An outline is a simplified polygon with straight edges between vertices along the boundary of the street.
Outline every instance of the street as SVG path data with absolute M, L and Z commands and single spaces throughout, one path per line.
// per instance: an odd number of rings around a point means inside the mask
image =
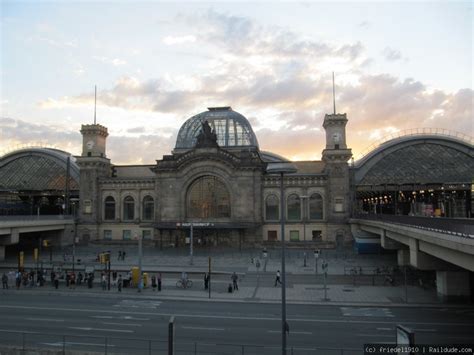
M 244 302 L 192 301 L 173 301 L 139 295 L 113 295 L 98 297 L 67 295 L 58 295 L 2 293 L 0 307 L 0 343 L 21 346 L 24 340 L 27 347 L 64 347 L 68 349 L 86 349 L 90 351 L 103 351 L 107 342 L 108 352 L 133 353 L 164 353 L 167 348 L 168 324 L 171 316 L 175 317 L 176 354 L 199 353 L 239 353 L 272 354 L 277 353 L 281 343 L 281 305 Z M 354 349 L 353 354 L 362 353 L 362 346 L 366 343 L 395 343 L 395 326 L 400 323 L 415 332 L 416 342 L 420 344 L 469 344 L 474 338 L 474 309 L 467 307 L 456 308 L 450 307 L 371 307 L 289 304 L 287 308 L 287 317 L 290 329 L 288 337 L 288 348 L 296 347 L 295 354 L 314 353 L 316 348 Z M 331 354 L 330 349 L 320 353 Z

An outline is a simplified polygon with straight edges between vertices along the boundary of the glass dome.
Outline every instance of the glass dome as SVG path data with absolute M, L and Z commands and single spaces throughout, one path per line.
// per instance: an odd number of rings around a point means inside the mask
M 214 107 L 192 117 L 183 124 L 179 131 L 176 143 L 175 150 L 184 149 L 190 149 L 195 147 L 197 139 L 202 127 L 202 123 L 207 120 L 212 130 L 216 133 L 218 145 L 223 148 L 242 147 L 254 147 L 258 148 L 258 144 L 257 139 L 248 120 L 242 115 L 232 110 L 231 107 Z

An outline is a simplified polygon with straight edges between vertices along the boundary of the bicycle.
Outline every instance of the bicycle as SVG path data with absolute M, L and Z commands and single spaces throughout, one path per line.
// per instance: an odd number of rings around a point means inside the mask
M 191 288 L 193 284 L 193 283 L 190 279 L 182 280 L 181 279 L 177 281 L 176 286 L 178 288 L 184 288 L 182 289 Z

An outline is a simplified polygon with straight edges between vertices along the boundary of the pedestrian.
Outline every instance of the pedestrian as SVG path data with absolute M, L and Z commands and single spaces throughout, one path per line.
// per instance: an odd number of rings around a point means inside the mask
M 121 260 L 122 258 L 122 252 L 120 249 L 118 252 L 118 256 L 117 260 Z
M 156 291 L 157 286 L 157 282 L 156 277 L 155 275 L 152 275 L 151 280 L 152 287 L 153 291 Z
M 121 273 L 118 277 L 117 284 L 118 292 L 121 292 L 122 290 L 123 281 L 122 278 Z
M 50 276 L 50 278 L 52 286 L 54 286 L 55 274 L 55 272 L 53 271 L 51 271 Z
M 83 276 L 81 272 L 79 272 L 77 278 L 77 285 L 79 285 L 80 286 L 83 280 Z
M 124 251 L 122 251 L 122 260 L 125 261 L 126 252 Z
M 19 270 L 16 274 L 15 280 L 16 282 L 16 288 L 19 289 L 20 289 L 21 283 L 21 278 L 22 276 L 20 271 Z
M 228 293 L 232 293 L 233 292 L 233 288 L 232 284 L 229 283 L 228 287 L 227 291 L 228 289 Z
M 66 270 L 66 287 L 69 288 L 70 286 L 70 275 Z
M 107 286 L 107 282 L 106 275 L 103 273 L 101 278 L 102 290 L 106 290 Z
M 161 291 L 162 285 L 162 276 L 160 271 L 158 274 L 157 281 L 158 287 L 158 291 Z
M 70 289 L 75 289 L 76 281 L 76 277 L 74 272 L 73 271 L 70 275 Z
M 4 273 L 3 272 L 2 279 L 2 283 L 3 289 L 8 289 L 8 278 L 6 274 Z
M 88 287 L 90 290 L 93 286 L 93 281 L 94 277 L 92 273 L 89 273 L 89 274 L 87 281 Z
M 274 287 L 276 287 L 279 282 L 280 286 L 282 284 L 280 278 L 281 277 L 279 269 L 278 271 L 277 269 L 276 276 Z
M 206 273 L 204 275 L 204 284 L 205 290 L 208 290 L 209 286 L 209 275 L 210 274 Z
M 54 285 L 55 289 L 58 289 L 59 285 L 59 275 L 55 273 L 54 278 Z
M 232 273 L 231 277 L 233 284 L 233 291 L 238 290 L 238 285 L 237 280 L 238 282 L 238 277 L 236 273 L 234 271 L 233 274 Z

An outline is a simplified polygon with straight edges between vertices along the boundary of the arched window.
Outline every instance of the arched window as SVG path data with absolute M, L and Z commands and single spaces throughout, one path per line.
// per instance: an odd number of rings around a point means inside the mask
M 149 196 L 145 196 L 142 203 L 143 204 L 142 208 L 143 214 L 143 220 L 148 221 L 153 220 L 154 210 L 154 200 L 151 196 L 147 195 Z
M 196 218 L 209 218 L 230 217 L 230 197 L 226 187 L 220 180 L 213 176 L 204 176 L 194 181 L 188 191 L 187 198 L 187 217 Z
M 104 207 L 104 219 L 107 220 L 114 220 L 115 218 L 115 200 L 112 196 L 108 196 L 107 198 L 106 196 Z
M 134 201 L 133 197 L 129 196 L 127 196 L 126 198 L 125 196 L 123 207 L 123 219 L 126 220 L 133 220 L 134 218 L 134 210 L 135 206 L 134 205 Z
M 298 195 L 294 194 L 293 194 L 288 197 L 287 202 L 287 216 L 288 220 L 301 220 L 301 210 L 300 199 Z
M 266 199 L 265 212 L 266 220 L 279 220 L 279 201 L 277 197 L 278 196 L 271 194 L 273 195 L 269 195 Z
M 323 219 L 323 200 L 320 194 L 315 193 L 310 196 L 309 205 L 309 218 L 313 220 L 322 219 Z

